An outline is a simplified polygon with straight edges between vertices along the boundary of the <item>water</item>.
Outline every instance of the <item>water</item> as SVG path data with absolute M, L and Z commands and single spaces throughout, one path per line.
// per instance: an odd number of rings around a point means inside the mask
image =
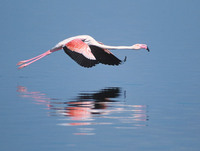
M 126 1 L 101 1 L 93 3 L 89 1 L 58 1 L 35 1 L 31 2 L 25 1 L 17 1 L 1 2 L 0 8 L 2 18 L 0 40 L 1 38 L 0 61 L 0 94 L 1 98 L 0 113 L 0 150 L 6 151 L 15 150 L 25 151 L 46 150 L 113 150 L 118 151 L 125 150 L 154 151 L 158 150 L 175 151 L 183 150 L 198 151 L 200 147 L 199 143 L 200 139 L 200 123 L 199 112 L 200 104 L 199 100 L 200 78 L 199 57 L 200 21 L 199 2 L 177 1 Z M 64 38 L 82 34 L 88 34 L 107 45 L 131 45 L 135 43 L 148 43 L 151 53 L 146 51 L 116 50 L 111 51 L 121 60 L 127 55 L 127 60 L 123 65 L 115 66 L 98 65 L 90 69 L 86 69 L 79 66 L 62 51 L 52 54 L 22 70 L 18 71 L 15 65 L 18 61 L 33 57 L 44 52 Z
M 58 125 L 65 126 L 77 126 L 80 132 L 72 133 L 75 135 L 96 135 L 95 130 L 96 125 L 114 125 L 112 126 L 119 129 L 128 128 L 132 129 L 141 127 L 146 126 L 146 121 L 148 120 L 147 111 L 147 107 L 144 105 L 127 105 L 126 102 L 115 101 L 114 99 L 120 97 L 121 93 L 121 89 L 117 87 L 111 88 L 107 88 L 97 91 L 87 92 L 82 92 L 76 97 L 69 100 L 60 101 L 60 99 L 53 98 L 49 98 L 43 93 L 37 91 L 33 92 L 28 91 L 26 87 L 20 86 L 19 85 L 18 90 L 19 94 L 20 92 L 20 97 L 25 98 L 30 98 L 37 104 L 41 105 L 45 105 L 49 111 L 47 116 L 57 116 L 61 118 Z M 88 125 L 92 128 L 84 127 Z M 123 93 L 125 98 L 125 91 L 124 93 Z M 101 122 L 106 121 L 108 122 Z

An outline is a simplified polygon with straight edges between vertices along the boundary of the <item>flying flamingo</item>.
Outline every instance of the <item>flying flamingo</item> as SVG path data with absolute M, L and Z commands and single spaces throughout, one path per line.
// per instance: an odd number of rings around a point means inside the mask
M 99 63 L 100 63 L 108 65 L 118 65 L 125 61 L 127 57 L 125 57 L 124 61 L 121 60 L 114 56 L 108 49 L 145 49 L 149 51 L 149 50 L 146 44 L 137 44 L 130 46 L 111 46 L 105 45 L 95 40 L 95 39 L 88 35 L 80 35 L 74 37 L 68 38 L 60 42 L 51 49 L 42 54 L 39 55 L 30 59 L 18 62 L 17 66 L 18 65 L 22 65 L 17 69 L 21 69 L 44 57 L 54 52 L 62 49 L 63 48 L 66 54 L 67 54 L 75 61 L 80 65 L 87 68 L 92 67 Z

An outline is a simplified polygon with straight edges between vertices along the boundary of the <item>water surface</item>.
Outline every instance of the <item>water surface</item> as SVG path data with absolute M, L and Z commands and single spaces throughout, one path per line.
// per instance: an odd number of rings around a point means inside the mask
M 0 104 L 0 150 L 7 151 L 14 150 L 27 151 L 76 150 L 113 150 L 117 151 L 126 150 L 132 150 L 143 151 L 147 150 L 158 151 L 163 150 L 170 151 L 198 151 L 200 147 L 199 143 L 200 139 L 200 109 L 199 95 L 200 83 L 200 58 L 200 52 L 198 47 L 200 36 L 200 20 L 199 1 L 151 1 L 144 0 L 139 2 L 130 0 L 120 1 L 101 1 L 93 3 L 89 1 L 47 1 L 23 1 L 0 2 L 2 21 L 0 25 L 1 32 L 0 37 L 1 41 L 0 58 Z M 80 67 L 62 51 L 52 54 L 22 70 L 18 71 L 15 66 L 18 61 L 30 58 L 42 53 L 52 47 L 58 42 L 68 37 L 82 34 L 87 34 L 108 45 L 131 45 L 137 43 L 147 43 L 151 51 L 116 50 L 111 51 L 121 60 L 127 55 L 127 61 L 119 66 L 111 66 L 99 65 L 90 69 Z

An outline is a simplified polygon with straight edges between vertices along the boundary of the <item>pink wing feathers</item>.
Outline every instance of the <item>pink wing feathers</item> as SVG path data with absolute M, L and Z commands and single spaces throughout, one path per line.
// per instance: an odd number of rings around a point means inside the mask
M 84 67 L 88 67 L 88 68 L 96 65 L 98 62 L 94 56 L 91 52 L 91 51 L 88 45 L 85 43 L 80 39 L 75 39 L 71 41 L 66 44 L 63 48 L 66 54 L 67 54 L 75 61 L 80 65 Z
M 111 53 L 108 49 L 104 49 L 94 45 L 89 45 L 89 46 L 80 39 L 74 39 L 66 44 L 63 48 L 66 54 L 67 54 L 75 61 L 80 65 L 84 67 L 89 67 L 87 68 L 94 66 L 99 63 L 110 65 L 118 65 L 122 63 L 122 61 L 120 60 Z

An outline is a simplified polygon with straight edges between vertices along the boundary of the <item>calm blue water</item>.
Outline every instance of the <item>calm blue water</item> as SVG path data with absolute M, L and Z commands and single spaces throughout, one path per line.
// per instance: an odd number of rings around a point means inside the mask
M 14 1 L 0 1 L 1 32 L 0 59 L 0 150 L 5 151 L 17 150 L 24 151 L 52 151 L 59 150 L 82 151 L 89 150 L 120 151 L 124 150 L 151 151 L 198 151 L 200 147 L 200 92 L 200 53 L 199 49 L 200 39 L 200 19 L 199 1 L 160 1 L 156 0 L 152 1 L 144 0 L 138 2 L 133 0 L 92 2 L 88 0 L 84 1 Z M 98 65 L 90 69 L 80 67 L 62 51 L 52 54 L 22 70 L 18 71 L 15 64 L 19 61 L 33 57 L 44 52 L 63 39 L 80 34 L 87 34 L 108 45 L 131 45 L 137 43 L 147 43 L 151 51 L 115 50 L 111 51 L 121 60 L 127 55 L 127 60 L 123 65 L 115 66 Z

